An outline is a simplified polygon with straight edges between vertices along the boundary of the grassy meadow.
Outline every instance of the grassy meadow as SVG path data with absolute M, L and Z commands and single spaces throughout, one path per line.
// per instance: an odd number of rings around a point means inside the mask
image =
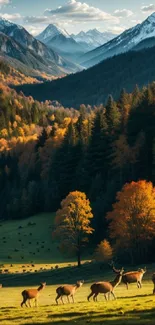
M 56 265 L 63 267 L 69 265 L 74 265 L 75 263 L 73 258 L 64 257 L 60 252 L 58 248 L 58 244 L 52 240 L 52 231 L 54 223 L 55 214 L 47 213 L 37 215 L 27 219 L 3 222 L 0 222 L 0 272 L 4 273 L 4 270 L 8 270 L 12 273 L 21 273 L 27 271 L 33 272 L 41 270 L 44 270 L 56 267 Z
M 138 324 L 154 324 L 155 314 L 155 296 L 152 295 L 153 287 L 151 279 L 152 274 L 155 270 L 155 265 L 147 265 L 148 270 L 144 277 L 143 285 L 142 289 L 138 289 L 135 284 L 130 285 L 128 291 L 122 283 L 115 291 L 117 297 L 117 301 L 111 300 L 106 302 L 103 295 L 100 295 L 96 304 L 92 301 L 87 303 L 87 297 L 90 291 L 90 285 L 95 281 L 107 280 L 110 281 L 114 279 L 115 275 L 110 268 L 100 268 L 100 265 L 87 261 L 83 261 L 83 265 L 80 269 L 75 266 L 75 261 L 63 258 L 58 249 L 57 244 L 52 241 L 51 235 L 54 218 L 54 214 L 43 214 L 25 220 L 0 223 L 0 282 L 3 286 L 0 290 L 0 325 L 26 325 L 43 324 L 48 325 L 77 324 L 81 325 L 86 324 L 107 324 L 111 325 Z M 85 283 L 77 292 L 75 296 L 75 304 L 72 303 L 68 304 L 66 298 L 64 297 L 65 304 L 56 305 L 55 300 L 56 295 L 55 290 L 60 284 L 67 283 L 75 283 L 79 279 L 84 279 Z M 22 300 L 21 292 L 27 288 L 38 287 L 39 283 L 46 281 L 47 285 L 45 289 L 41 294 L 38 307 L 26 308 L 21 308 L 20 304 Z M 136 269 L 140 266 L 125 267 L 125 270 Z
M 55 305 L 55 293 L 56 285 L 48 285 L 42 293 L 39 300 L 39 306 L 30 308 L 20 308 L 21 298 L 21 292 L 25 287 L 2 288 L 0 292 L 0 325 L 13 325 L 17 324 L 19 325 L 30 324 L 61 325 L 65 323 L 70 325 L 73 324 L 111 324 L 115 325 L 124 324 L 154 324 L 155 314 L 155 296 L 152 295 L 152 283 L 149 281 L 145 281 L 142 289 L 137 289 L 135 285 L 130 285 L 128 292 L 124 285 L 120 285 L 116 290 L 117 300 L 105 301 L 103 296 L 101 294 L 97 303 L 91 302 L 87 302 L 87 296 L 89 292 L 90 283 L 86 283 L 77 293 L 75 297 L 75 303 L 68 304 L 65 298 L 64 299 L 65 304 Z

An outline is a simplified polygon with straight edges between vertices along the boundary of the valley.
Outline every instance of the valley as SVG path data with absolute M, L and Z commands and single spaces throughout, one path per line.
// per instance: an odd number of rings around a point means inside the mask
M 155 131 L 155 5 L 147 3 L 129 2 L 122 4 L 112 1 L 86 0 L 32 1 L 0 0 L 0 325 L 45 325 L 82 324 L 103 325 L 137 325 L 154 324 L 155 275 Z

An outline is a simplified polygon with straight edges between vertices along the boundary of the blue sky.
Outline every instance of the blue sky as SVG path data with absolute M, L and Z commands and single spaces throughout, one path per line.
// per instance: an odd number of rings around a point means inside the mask
M 101 31 L 110 31 L 117 34 L 128 28 L 132 27 L 143 20 L 155 10 L 155 1 L 154 3 L 149 0 L 142 1 L 140 0 L 77 0 L 0 0 L 0 15 L 5 18 L 13 21 L 24 26 L 26 28 L 34 35 L 39 33 L 50 23 L 56 23 L 67 30 L 70 33 L 77 33 L 82 30 L 89 30 L 87 29 L 97 28 Z

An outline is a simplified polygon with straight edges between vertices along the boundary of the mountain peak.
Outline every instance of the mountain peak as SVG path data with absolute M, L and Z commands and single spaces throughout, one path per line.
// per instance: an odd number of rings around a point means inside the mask
M 6 19 L 1 16 L 0 17 L 0 25 L 3 26 L 8 26 L 6 27 L 14 25 L 15 24 L 10 21 Z
M 54 38 L 54 37 L 62 34 L 64 37 L 69 38 L 70 38 L 70 36 L 65 29 L 63 29 L 57 24 L 52 24 L 52 23 L 48 25 L 45 30 L 42 30 L 44 31 L 40 33 L 37 37 L 39 40 L 44 41 L 46 39 L 50 39 Z

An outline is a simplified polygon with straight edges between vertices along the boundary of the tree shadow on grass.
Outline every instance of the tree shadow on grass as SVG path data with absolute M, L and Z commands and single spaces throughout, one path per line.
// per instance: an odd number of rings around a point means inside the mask
M 155 296 L 151 293 L 149 294 L 142 294 L 131 296 L 121 296 L 118 298 L 117 299 L 117 300 L 124 299 L 129 299 L 136 298 L 134 299 L 139 298 L 143 297 L 142 298 L 147 297 L 151 297 Z
M 11 317 L 6 317 L 2 319 L 1 317 L 0 322 L 3 321 L 10 321 L 10 325 L 12 321 L 15 321 L 20 320 L 20 322 L 22 317 L 21 316 L 15 317 L 13 317 L 9 316 Z M 24 320 L 28 319 L 32 319 L 32 316 L 24 316 Z
M 131 325 L 154 325 L 155 321 L 154 322 L 155 316 L 155 308 L 151 308 L 153 309 L 147 309 L 142 311 L 138 310 L 135 309 L 127 312 L 128 313 L 123 313 L 120 309 L 116 311 L 113 313 L 105 313 L 105 314 L 93 312 L 86 313 L 82 312 L 64 313 L 62 315 L 57 313 L 55 314 L 48 315 L 48 318 L 52 318 L 49 322 L 48 320 L 43 323 L 38 322 L 36 323 L 29 323 L 29 325 L 61 325 L 65 323 L 68 325 L 78 324 L 80 325 L 87 324 L 100 325 L 98 324 L 111 325 L 126 325 L 124 324 Z M 53 319 L 55 318 L 59 317 L 58 318 L 60 319 Z M 26 323 L 22 325 L 27 325 Z

